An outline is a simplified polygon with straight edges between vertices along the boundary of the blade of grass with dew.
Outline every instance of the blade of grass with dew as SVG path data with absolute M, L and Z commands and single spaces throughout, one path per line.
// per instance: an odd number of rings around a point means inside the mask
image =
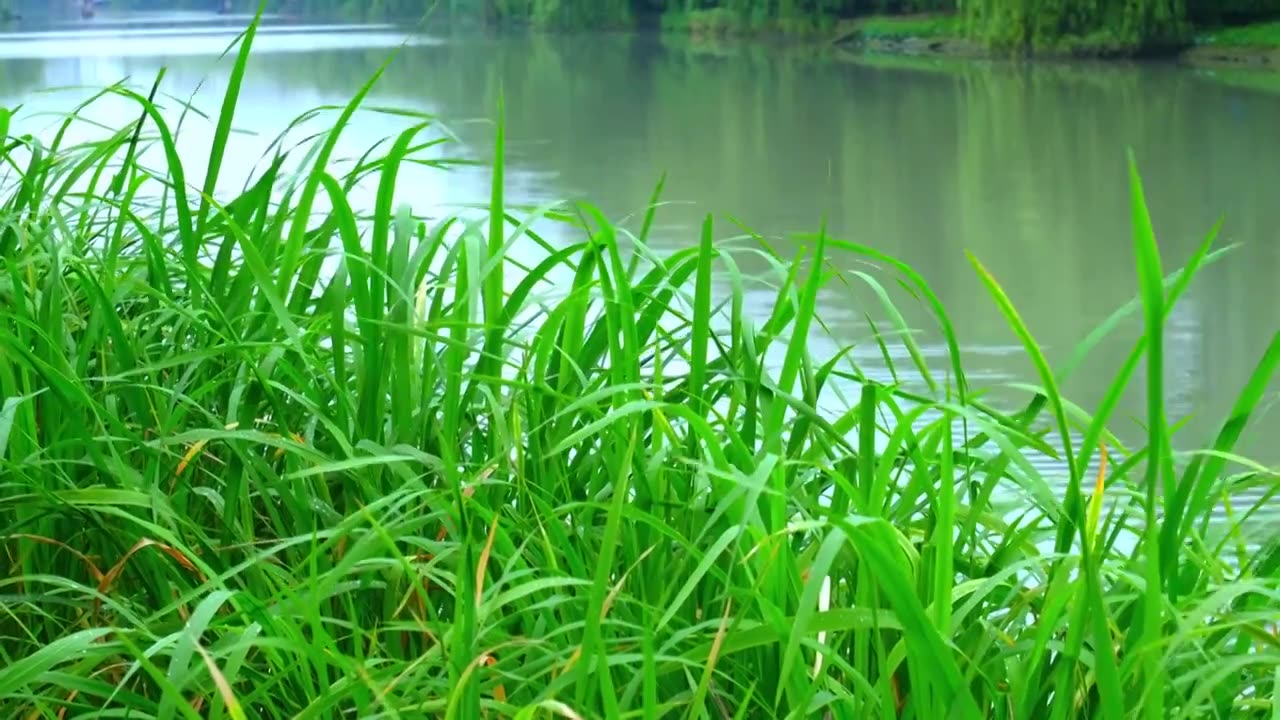
M 1105 431 L 1106 424 L 1120 400 L 1147 347 L 1147 337 L 1145 333 L 1137 342 L 1109 386 L 1105 395 L 1095 411 L 1081 441 L 1077 466 L 1081 468 L 1087 467 L 1090 458 Z M 1170 283 L 1165 306 L 1165 316 L 1169 313 L 1199 271 L 1207 262 L 1212 244 L 1216 239 L 1220 226 L 1220 220 L 1203 241 L 1184 267 Z M 1107 329 L 1111 322 L 1119 320 L 1118 314 L 1098 329 Z M 1082 360 L 1085 349 L 1081 347 L 1075 357 Z M 1059 374 L 1060 380 L 1068 373 L 1072 365 Z
M 912 593 L 913 584 L 895 554 L 899 544 L 892 540 L 893 530 L 882 520 L 860 519 L 852 523 L 837 521 L 844 529 L 862 560 L 868 564 L 871 575 L 877 579 L 877 584 L 889 601 L 902 625 L 905 641 L 920 649 L 906 656 L 913 687 L 918 691 L 917 698 L 927 703 L 920 713 L 927 713 L 930 704 L 937 713 L 948 707 L 951 717 L 974 718 L 981 716 L 969 690 L 962 682 L 953 654 L 949 652 L 920 602 Z
M 287 295 L 304 247 L 308 224 L 311 220 L 311 211 L 321 183 L 320 177 L 328 164 L 342 132 L 349 124 L 353 115 L 396 56 L 393 51 L 380 65 L 343 108 L 338 118 L 326 133 L 325 141 L 320 147 L 316 155 L 312 171 L 308 173 L 294 212 L 294 216 L 277 269 L 277 291 L 282 295 Z
M 1126 318 L 1142 309 L 1143 296 L 1139 295 L 1115 311 L 1095 327 L 1086 338 L 1075 346 L 1069 359 L 1059 370 L 1058 379 L 1062 383 L 1079 368 L 1092 350 L 1098 346 L 1105 338 L 1117 329 Z M 1209 252 L 1208 246 L 1197 252 L 1194 267 L 1189 260 L 1188 265 L 1164 278 L 1163 285 L 1169 289 L 1166 310 L 1197 275 L 1199 266 L 1207 267 L 1228 254 L 1238 246 L 1232 245 Z M 1206 247 L 1215 242 L 1224 220 L 1220 218 L 1215 224 L 1203 242 Z M 1145 336 L 1138 340 L 1145 344 Z
M 935 565 L 931 597 L 934 613 L 933 621 L 939 632 L 949 634 L 952 623 L 952 591 L 955 580 L 954 547 L 956 530 L 955 461 L 953 450 L 954 434 L 951 415 L 944 410 L 941 422 L 942 448 L 940 459 L 938 494 L 935 501 L 936 524 L 933 535 L 928 541 Z
M 968 393 L 968 386 L 962 365 L 958 337 L 941 301 L 932 290 L 927 282 L 916 270 L 900 260 L 867 246 L 833 237 L 830 242 L 835 247 L 874 259 L 887 264 L 899 272 L 919 291 L 935 314 L 943 332 L 943 338 L 948 347 L 949 358 L 954 375 L 959 403 L 965 404 Z
M 478 360 L 477 375 L 482 378 L 493 373 L 496 366 L 505 327 L 502 323 L 504 284 L 503 262 L 493 262 L 504 252 L 505 228 L 504 189 L 505 154 L 505 108 L 503 94 L 500 88 L 496 100 L 494 155 L 492 162 L 492 179 L 490 189 L 487 257 L 492 264 L 483 277 L 484 320 L 488 328 L 482 356 Z M 494 445 L 490 451 L 497 451 Z
M 1070 431 L 1061 397 L 1055 379 L 1038 345 L 1001 288 L 975 257 L 970 254 L 969 258 L 1009 323 L 1022 342 L 1026 351 L 1036 368 L 1047 391 L 1048 401 L 1054 412 L 1064 447 L 1069 476 L 1064 512 L 1059 516 L 1058 531 L 1055 549 L 1058 555 L 1065 553 L 1076 531 L 1083 527 L 1082 516 L 1083 510 L 1079 476 L 1071 446 Z M 1106 615 L 1097 581 L 1096 570 L 1091 566 L 1088 545 L 1081 545 L 1083 578 L 1078 582 L 1084 599 L 1074 607 L 1082 620 L 1087 606 L 1095 642 L 1099 649 L 1096 671 L 1105 706 L 1113 713 L 1123 708 L 1119 675 L 1114 656 L 1101 650 L 1111 647 L 1110 634 L 1105 623 Z M 1056 704 L 1058 709 L 1064 708 L 1069 694 L 1061 691 Z M 1062 573 L 1064 565 L 1056 563 L 1050 577 Z M 1084 630 L 1073 632 L 1079 643 Z M 1073 623 L 1073 628 L 1081 628 L 1080 623 Z
M 1178 550 L 1194 519 L 1201 518 L 1202 525 L 1198 530 L 1203 534 L 1206 530 L 1207 520 L 1212 514 L 1207 508 L 1213 484 L 1220 476 L 1227 464 L 1226 454 L 1231 453 L 1280 366 L 1280 333 L 1275 333 L 1235 402 L 1212 447 L 1213 455 L 1208 457 L 1198 456 L 1190 463 L 1179 482 L 1172 501 L 1166 510 L 1161 540 L 1162 570 L 1166 576 L 1173 576 Z M 1169 592 L 1171 602 L 1176 600 L 1179 589 L 1171 578 Z
M 649 237 L 667 178 L 666 173 L 662 173 L 649 198 L 636 244 L 642 247 L 647 245 Z M 628 276 L 633 276 L 638 269 L 638 265 L 644 253 L 637 252 L 632 257 L 627 270 Z M 4 134 L 0 134 L 1 139 Z
M 42 674 L 49 672 L 56 666 L 78 656 L 85 651 L 93 644 L 110 633 L 109 629 L 98 628 L 84 630 L 58 638 L 44 647 L 0 669 L 0 697 L 6 697 L 33 682 L 38 681 Z
M 879 299 L 882 307 L 886 312 L 901 341 L 906 348 L 912 361 L 920 375 L 926 384 L 930 393 L 937 393 L 937 383 L 929 369 L 913 333 L 898 309 L 889 296 L 883 285 L 868 274 L 860 271 L 853 271 L 852 275 L 856 276 L 872 289 Z M 878 334 L 877 339 L 882 339 Z
M 618 545 L 623 507 L 626 501 L 630 485 L 630 472 L 632 458 L 639 439 L 633 429 L 616 467 L 620 469 L 616 474 L 609 511 L 601 541 L 601 554 L 597 562 L 596 572 L 587 606 L 586 626 L 584 630 L 582 650 L 583 659 L 578 666 L 578 681 L 575 696 L 580 707 L 586 699 L 588 688 L 598 690 L 606 715 L 615 717 L 619 715 L 611 674 L 600 628 L 606 617 L 605 596 L 614 566 L 614 553 Z M 593 668 L 591 663 L 594 658 L 599 665 Z
M 1143 653 L 1142 684 L 1145 689 L 1143 709 L 1147 720 L 1159 720 L 1164 716 L 1166 679 L 1161 669 L 1159 653 L 1159 637 L 1163 631 L 1163 587 L 1157 500 L 1163 495 L 1167 502 L 1172 499 L 1169 487 L 1162 493 L 1158 492 L 1164 458 L 1168 457 L 1165 438 L 1163 337 L 1165 313 L 1165 303 L 1159 254 L 1134 156 L 1130 151 L 1129 164 L 1133 244 L 1136 259 L 1139 289 L 1143 298 L 1144 329 L 1147 340 L 1147 445 L 1153 455 L 1148 458 L 1145 477 L 1145 521 L 1144 534 L 1145 568 L 1142 613 L 1143 632 L 1137 652 Z
M 1058 387 L 1050 368 L 1038 344 L 1022 320 L 1014 306 L 995 279 L 974 255 L 966 253 L 979 276 L 1020 341 L 1047 391 L 1047 400 L 1053 412 L 1063 444 L 1071 480 L 1067 489 L 1067 513 L 1072 513 L 1078 504 L 1079 488 L 1074 456 L 1071 450 L 1070 429 Z M 1060 531 L 1056 549 L 1062 553 L 1074 529 Z M 1073 520 L 1069 515 L 1063 518 L 1062 527 L 1069 527 Z
M 689 387 L 694 412 L 703 415 L 710 410 L 705 394 L 706 390 L 709 337 L 712 325 L 711 310 L 711 286 L 712 266 L 715 255 L 713 244 L 713 220 L 709 214 L 704 218 L 701 228 L 698 259 L 696 266 L 695 293 L 690 350 Z
M 200 195 L 200 204 L 196 214 L 195 232 L 197 237 L 204 238 L 210 200 L 214 195 L 236 110 L 254 39 L 266 6 L 266 0 L 260 0 L 252 20 L 239 38 L 240 48 L 228 79 L 212 142 L 204 181 Z
M 802 289 L 783 363 L 776 386 L 784 394 L 792 390 L 799 374 L 802 358 L 808 341 L 809 329 L 814 312 L 822 274 L 821 268 L 825 255 L 826 231 L 819 233 L 815 242 L 809 275 Z M 771 494 L 763 514 L 767 534 L 781 532 L 786 525 L 785 480 L 782 468 L 778 467 L 773 471 L 770 486 Z M 782 453 L 787 404 L 776 400 L 772 403 L 764 430 L 766 452 L 778 455 Z M 790 584 L 782 571 L 771 569 L 765 584 L 772 590 L 769 600 L 775 608 L 787 608 L 786 588 Z M 772 568 L 786 567 L 792 559 L 789 545 L 777 543 L 778 557 L 773 558 Z M 789 679 L 779 675 L 783 685 L 779 685 L 779 694 Z M 780 694 L 774 702 L 782 700 Z
M 371 333 L 365 346 L 365 376 L 373 385 L 368 390 L 364 418 L 371 423 L 383 416 L 383 405 L 389 395 L 392 423 L 387 441 L 394 443 L 405 439 L 402 435 L 412 426 L 410 402 L 415 396 L 410 379 L 404 374 L 413 372 L 408 356 L 409 337 L 402 333 L 395 333 L 393 329 L 409 327 L 408 298 L 402 298 L 400 303 L 393 302 L 392 294 L 400 277 L 394 268 L 395 258 L 391 248 L 391 238 L 402 236 L 393 206 L 398 171 L 414 138 L 425 126 L 417 123 L 399 134 L 388 153 L 377 187 L 374 212 L 376 219 L 372 228 L 370 264 L 373 269 L 370 312 L 366 325 Z M 400 286 L 400 293 L 409 292 L 409 288 Z M 351 221 L 344 219 L 344 224 L 350 227 Z M 382 383 L 388 383 L 385 392 Z M 392 372 L 383 370 L 389 366 Z

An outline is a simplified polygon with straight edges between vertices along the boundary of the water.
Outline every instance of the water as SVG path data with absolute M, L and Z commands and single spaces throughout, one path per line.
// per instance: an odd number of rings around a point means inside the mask
M 504 92 L 508 123 L 508 200 L 518 203 L 585 197 L 632 227 L 660 176 L 666 173 L 668 206 L 660 214 L 652 243 L 665 250 L 696 244 L 703 215 L 717 214 L 721 237 L 737 234 L 729 215 L 768 235 L 816 231 L 824 221 L 831 233 L 895 254 L 921 271 L 951 313 L 971 383 L 995 388 L 1035 380 L 1033 369 L 964 256 L 972 251 L 1000 281 L 1051 360 L 1060 363 L 1091 329 L 1136 292 L 1129 228 L 1126 147 L 1135 149 L 1168 270 L 1178 267 L 1221 214 L 1226 216 L 1222 240 L 1244 246 L 1206 271 L 1173 312 L 1167 336 L 1168 410 L 1172 420 L 1190 419 L 1176 441 L 1181 448 L 1204 446 L 1212 437 L 1280 321 L 1273 284 L 1279 272 L 1280 97 L 1167 65 L 1042 65 L 1026 68 L 983 63 L 902 67 L 903 61 L 860 61 L 837 52 L 744 46 L 690 47 L 627 34 L 572 38 L 412 36 L 391 26 L 328 26 L 270 21 L 258 40 L 236 119 L 238 134 L 224 170 L 224 188 L 240 186 L 286 121 L 316 106 L 345 104 L 394 48 L 409 40 L 368 101 L 437 114 L 461 140 L 438 155 L 485 160 L 497 90 Z M 22 104 L 26 127 L 42 129 L 94 88 L 126 78 L 142 89 L 165 67 L 165 92 L 215 113 L 232 59 L 219 57 L 244 22 L 211 15 L 164 13 L 68 20 L 0 35 L 0 103 Z M 882 366 L 863 312 L 883 318 L 868 292 L 833 284 L 821 297 L 821 315 L 832 332 L 811 342 L 817 355 L 857 341 L 859 363 Z M 415 168 L 403 172 L 400 197 L 421 212 L 485 200 L 489 178 L 485 168 L 461 168 L 448 173 Z M 1137 337 L 1136 316 L 1064 384 L 1070 397 L 1091 410 Z M 362 112 L 345 133 L 338 155 L 349 158 L 405 126 L 405 119 Z M 1240 448 L 1262 462 L 1280 461 L 1270 393 Z M 946 352 L 922 308 L 897 291 L 930 362 L 942 374 Z M 188 170 L 202 168 L 213 123 L 190 117 L 181 136 Z M 1123 437 L 1138 438 L 1144 418 L 1141 371 L 1113 424 Z M 137 108 L 122 100 L 101 105 L 96 118 L 114 127 L 135 119 Z M 749 296 L 747 305 L 762 318 L 771 310 L 771 293 Z M 830 261 L 850 271 L 866 267 L 853 257 L 834 256 Z M 781 238 L 777 247 L 791 253 L 798 245 Z M 746 271 L 766 267 L 743 256 Z

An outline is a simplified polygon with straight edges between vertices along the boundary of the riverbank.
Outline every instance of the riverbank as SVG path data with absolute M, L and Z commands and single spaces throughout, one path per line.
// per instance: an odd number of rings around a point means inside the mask
M 915 17 L 874 17 L 847 22 L 830 41 L 835 44 L 876 53 L 970 58 L 996 56 L 986 46 L 965 37 L 957 20 L 943 16 L 919 16 Z M 1191 66 L 1225 66 L 1280 70 L 1280 21 L 1228 28 L 1200 29 L 1194 31 L 1192 45 L 1170 50 L 1169 58 Z M 1064 39 L 1060 48 L 1040 53 L 1040 57 L 1101 59 L 1130 56 L 1128 51 L 1103 39 L 1086 38 Z
M 1204 29 L 1196 33 L 1196 44 L 1180 53 L 1179 59 L 1187 64 L 1208 67 L 1229 67 L 1280 70 L 1280 21 L 1227 28 Z
M 1004 56 L 965 35 L 961 20 L 951 15 L 925 14 L 894 16 L 875 16 L 821 23 L 807 20 L 759 27 L 746 27 L 728 10 L 710 10 L 675 16 L 663 23 L 666 31 L 687 33 L 695 38 L 762 37 L 804 43 L 824 43 L 868 53 L 959 58 L 995 58 Z M 1226 28 L 1200 28 L 1195 31 L 1190 46 L 1169 49 L 1168 57 L 1184 64 L 1203 67 L 1232 67 L 1280 70 L 1280 22 L 1267 22 Z M 1064 38 L 1058 48 L 1039 52 L 1037 57 L 1098 59 L 1131 57 L 1133 51 L 1103 36 L 1078 38 Z
M 402 172 L 411 164 L 450 170 L 436 150 L 451 135 L 418 109 L 373 105 L 378 74 L 332 113 L 308 111 L 275 159 L 219 192 L 223 161 L 244 151 L 237 115 L 254 33 L 244 35 L 205 135 L 177 132 L 187 110 L 114 85 L 103 97 L 137 104 L 118 128 L 97 123 L 86 107 L 35 139 L 3 108 L 0 115 L 0 318 L 0 568 L 0 717 L 367 718 L 864 717 L 1062 717 L 1272 717 L 1280 666 L 1272 632 L 1280 605 L 1280 545 L 1268 525 L 1261 548 L 1245 536 L 1278 487 L 1275 473 L 1238 456 L 1237 441 L 1280 362 L 1278 335 L 1245 385 L 1210 452 L 1192 458 L 1171 449 L 1182 421 L 1167 414 L 1165 321 L 1217 253 L 1210 235 L 1173 276 L 1162 266 L 1136 167 L 1130 167 L 1134 299 L 1106 318 L 1075 353 L 1075 367 L 1112 333 L 1130 335 L 1094 414 L 1059 391 L 1072 366 L 1053 367 L 979 252 L 964 260 L 1039 387 L 1010 413 L 994 409 L 929 278 L 880 250 L 819 231 L 798 235 L 796 254 L 710 215 L 685 241 L 649 242 L 662 221 L 663 184 L 636 200 L 642 217 L 622 228 L 589 203 L 514 207 L 508 194 L 503 117 L 494 118 L 491 171 L 470 212 L 431 205 Z M 831 356 L 813 355 L 822 294 L 834 293 L 869 321 Z M 350 163 L 337 139 L 371 114 L 404 121 L 398 135 Z M 1140 433 L 1126 446 L 1111 430 L 1125 419 L 1113 401 L 1138 383 L 1147 400 Z M 894 301 L 923 303 L 943 341 L 924 349 Z M 183 167 L 182 142 L 199 143 L 200 165 Z M 1063 478 L 1032 461 L 1043 453 L 1062 459 Z M 728 151 L 750 159 L 756 148 L 730 142 Z M 618 157 L 597 153 L 612 174 Z

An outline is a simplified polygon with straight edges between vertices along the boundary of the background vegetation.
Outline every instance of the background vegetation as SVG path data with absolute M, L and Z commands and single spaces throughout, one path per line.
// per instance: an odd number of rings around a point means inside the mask
M 1252 22 L 1280 15 L 1280 0 L 975 0 L 963 3 L 952 0 L 273 0 L 271 9 L 298 14 L 374 18 L 413 18 L 431 12 L 437 19 L 564 28 L 609 28 L 661 22 L 669 28 L 716 34 L 774 32 L 792 34 L 831 33 L 840 20 L 872 15 L 944 14 L 954 17 L 954 31 L 994 47 L 1015 50 L 1085 50 L 1091 53 L 1157 51 L 1189 43 L 1192 26 Z M 173 6 L 161 0 L 131 0 L 134 6 Z M 211 6 L 211 0 L 180 0 L 190 6 Z

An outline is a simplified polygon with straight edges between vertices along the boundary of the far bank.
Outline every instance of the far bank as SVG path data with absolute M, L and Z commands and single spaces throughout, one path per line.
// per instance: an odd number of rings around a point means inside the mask
M 833 44 L 869 52 L 965 58 L 1004 58 L 1022 55 L 1032 58 L 1127 59 L 1137 56 L 1172 59 L 1184 64 L 1199 67 L 1227 67 L 1280 71 L 1280 21 L 1216 28 L 1203 27 L 1194 29 L 1188 42 L 1144 51 L 1135 51 L 1102 35 L 1088 37 L 1064 38 L 1058 46 L 1027 53 L 1012 53 L 1006 50 L 997 50 L 965 36 L 960 22 L 954 18 L 938 16 L 897 17 L 874 16 L 845 22 L 829 39 Z
M 663 30 L 670 34 L 686 34 L 695 39 L 767 39 L 792 43 L 820 43 L 868 53 L 957 58 L 1101 59 L 1164 58 L 1199 67 L 1225 67 L 1280 71 L 1280 21 L 1259 22 L 1229 27 L 1195 27 L 1187 39 L 1139 49 L 1106 32 L 1066 37 L 1033 48 L 1012 50 L 969 37 L 960 17 L 943 14 L 877 15 L 834 21 L 796 24 L 776 23 L 753 27 L 740 23 L 733 14 L 723 10 L 706 10 L 663 18 Z

